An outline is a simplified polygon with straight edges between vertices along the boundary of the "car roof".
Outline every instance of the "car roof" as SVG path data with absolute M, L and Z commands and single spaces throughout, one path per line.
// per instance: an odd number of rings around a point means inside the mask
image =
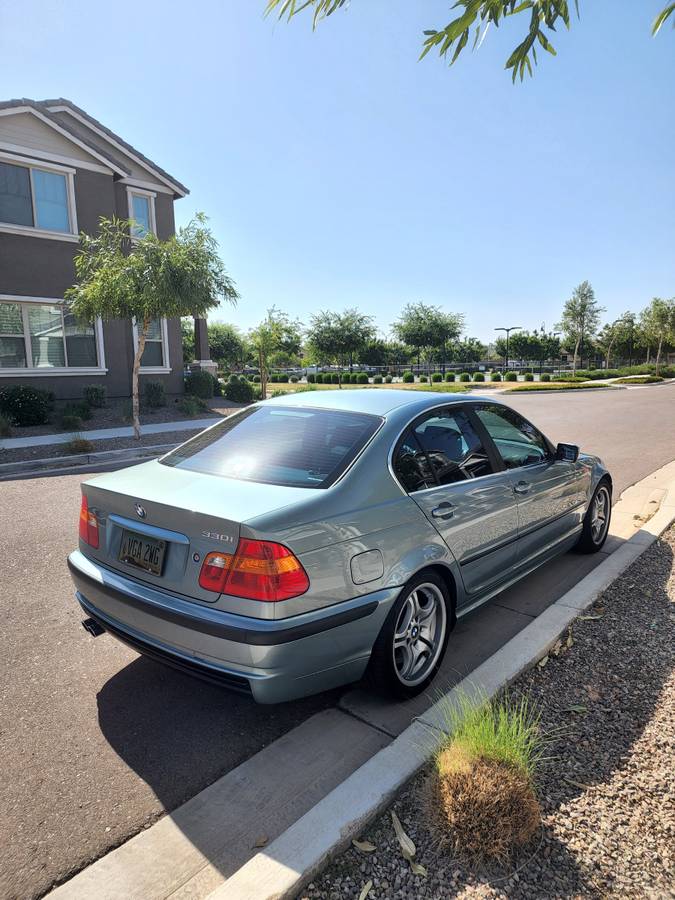
M 487 398 L 447 391 L 427 391 L 380 388 L 342 389 L 322 390 L 294 392 L 265 401 L 266 406 L 270 404 L 295 407 L 302 406 L 358 412 L 384 416 L 398 409 L 407 408 L 413 412 L 449 402 L 458 403 L 480 400 L 484 402 Z

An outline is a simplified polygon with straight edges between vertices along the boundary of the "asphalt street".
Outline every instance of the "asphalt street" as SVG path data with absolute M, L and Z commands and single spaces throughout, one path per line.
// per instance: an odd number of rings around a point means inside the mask
M 84 632 L 64 559 L 76 541 L 81 475 L 0 482 L 0 534 L 3 553 L 1 589 L 3 651 L 0 663 L 0 793 L 0 898 L 33 898 L 160 817 L 317 711 L 337 704 L 373 721 L 394 721 L 360 691 L 349 689 L 277 707 L 258 707 L 250 699 L 230 694 L 148 661 L 105 635 L 94 640 Z M 614 476 L 615 494 L 673 459 L 675 452 L 675 385 L 610 392 L 582 392 L 556 395 L 522 394 L 503 398 L 545 431 L 553 441 L 570 441 L 602 456 Z M 465 673 L 521 628 L 542 604 L 547 604 L 588 570 L 577 558 L 554 563 L 549 572 L 536 573 L 460 626 L 452 639 Z M 394 732 L 410 720 L 410 710 L 400 709 L 398 726 L 385 726 Z

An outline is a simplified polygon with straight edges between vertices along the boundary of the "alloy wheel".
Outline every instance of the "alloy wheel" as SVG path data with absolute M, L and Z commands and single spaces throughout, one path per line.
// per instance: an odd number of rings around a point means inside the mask
M 591 534 L 593 541 L 596 545 L 602 542 L 605 536 L 609 521 L 609 511 L 610 503 L 608 490 L 604 487 L 600 487 L 594 499 L 591 515 Z
M 443 648 L 447 623 L 447 616 L 444 598 L 439 587 L 431 583 L 425 583 L 415 587 L 408 595 L 399 613 L 393 636 L 393 659 L 397 676 L 404 685 L 413 687 L 421 683 L 433 669 Z

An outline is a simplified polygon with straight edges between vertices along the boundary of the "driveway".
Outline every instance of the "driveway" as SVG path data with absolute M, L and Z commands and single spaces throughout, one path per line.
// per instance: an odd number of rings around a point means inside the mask
M 105 635 L 93 641 L 80 626 L 81 614 L 75 603 L 64 559 L 76 541 L 80 475 L 0 483 L 0 532 L 3 536 L 2 603 L 3 638 L 0 737 L 3 802 L 0 807 L 0 898 L 34 898 L 170 810 L 317 711 L 337 704 L 393 734 L 410 721 L 410 708 L 379 705 L 358 689 L 348 689 L 277 707 L 261 707 L 143 659 Z M 574 441 L 603 456 L 613 474 L 616 493 L 673 459 L 675 443 L 675 386 L 555 395 L 523 394 L 503 398 L 542 428 L 554 440 Z M 462 622 L 452 637 L 452 670 L 463 675 L 500 646 L 595 564 L 593 559 L 569 555 L 529 578 Z

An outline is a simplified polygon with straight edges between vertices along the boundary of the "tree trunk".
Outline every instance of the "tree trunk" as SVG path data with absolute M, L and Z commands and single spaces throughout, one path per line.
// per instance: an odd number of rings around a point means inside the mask
M 267 396 L 267 370 L 262 349 L 259 349 L 259 365 L 261 381 L 261 400 L 265 400 Z
M 660 360 L 662 348 L 663 338 L 660 334 L 659 339 L 656 360 L 655 373 L 658 377 L 659 372 Z
M 606 357 L 606 369 L 609 369 L 610 365 L 611 350 L 613 345 L 613 340 L 611 340 L 608 347 Z
M 573 375 L 577 374 L 576 373 L 576 363 L 577 355 L 581 340 L 581 336 L 576 340 L 573 359 Z
M 138 339 L 136 353 L 134 359 L 132 374 L 132 416 L 134 435 L 135 440 L 140 440 L 141 434 L 140 429 L 139 406 L 139 373 L 141 360 L 145 347 L 147 334 L 150 322 L 150 318 L 144 318 L 142 329 L 138 333 Z

